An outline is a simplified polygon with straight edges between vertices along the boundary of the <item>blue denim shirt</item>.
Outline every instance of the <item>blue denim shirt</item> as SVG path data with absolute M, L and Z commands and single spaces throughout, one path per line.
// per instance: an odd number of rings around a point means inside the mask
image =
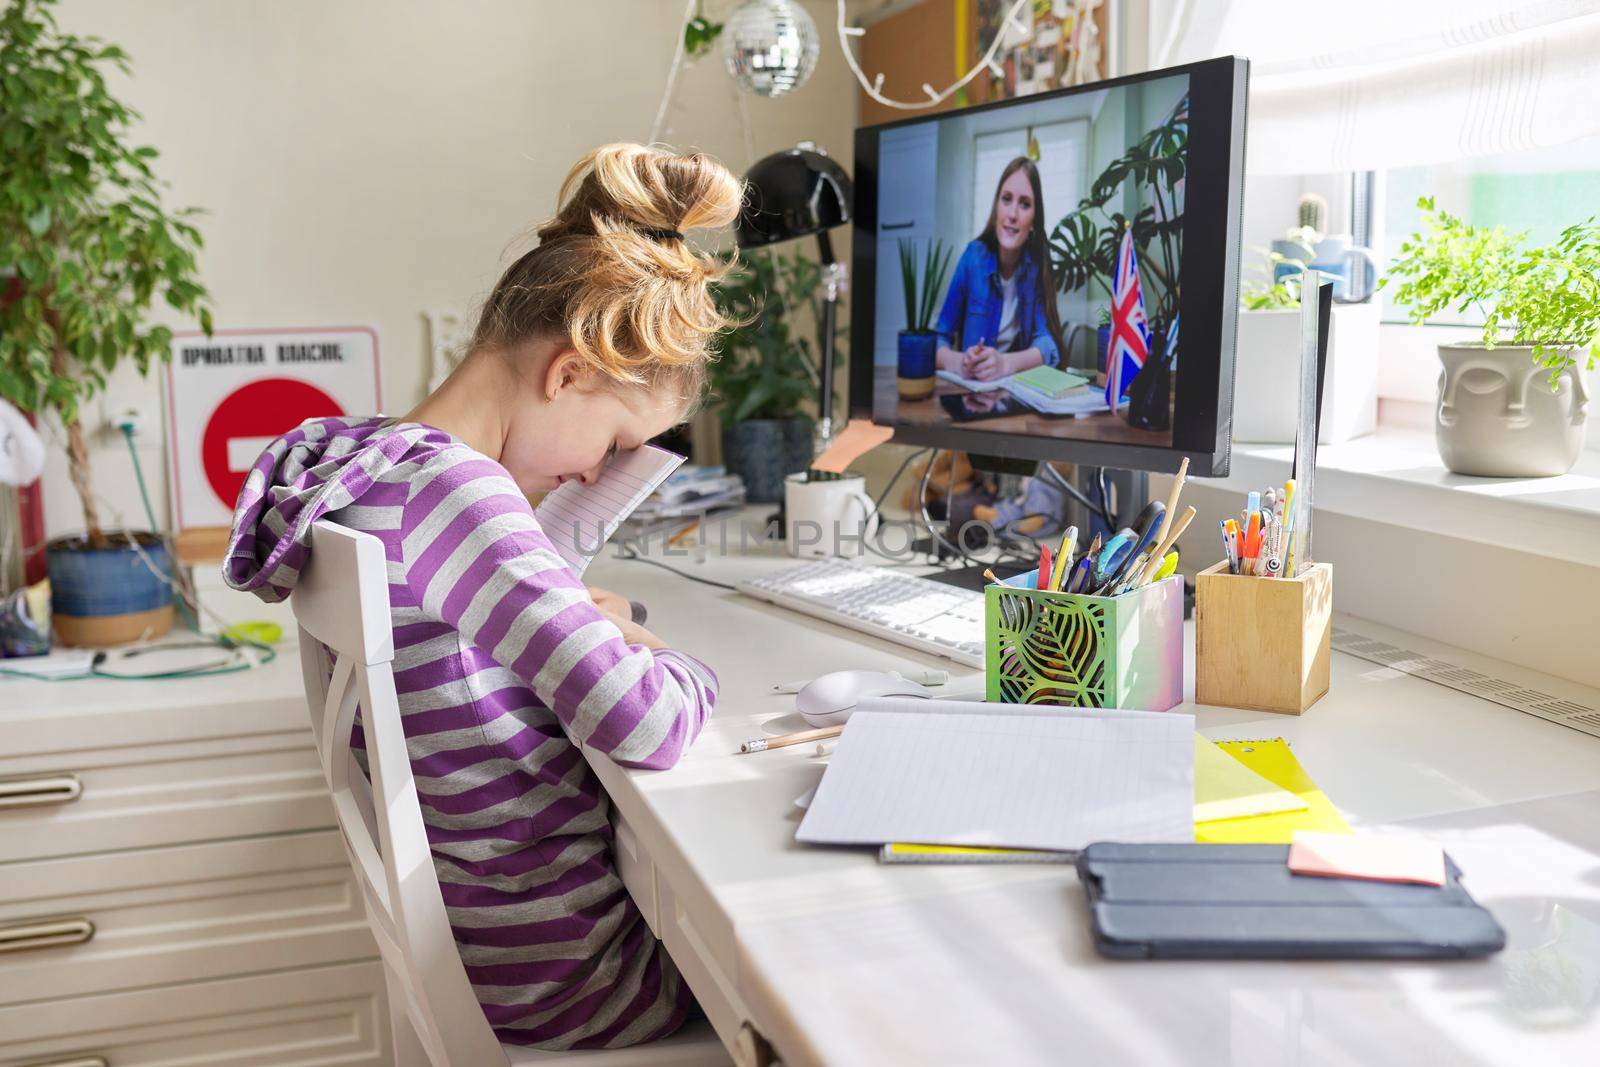
M 993 345 L 1000 329 L 1003 302 L 997 258 L 980 239 L 973 239 L 966 248 L 958 262 L 935 329 L 947 346 L 963 350 L 981 342 Z M 1025 249 L 1015 275 L 1018 306 L 1019 329 L 1011 347 L 1012 352 L 1034 347 L 1040 351 L 1045 366 L 1059 366 L 1059 349 L 1048 330 L 1044 305 L 1037 292 L 1037 271 Z M 1055 298 L 1052 292 L 1045 299 Z

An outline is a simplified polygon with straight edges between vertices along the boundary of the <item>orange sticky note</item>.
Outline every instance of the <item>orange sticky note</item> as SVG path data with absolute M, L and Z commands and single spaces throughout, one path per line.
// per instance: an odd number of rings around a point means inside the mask
M 842 431 L 835 435 L 827 448 L 811 465 L 813 469 L 833 473 L 843 473 L 854 461 L 867 452 L 889 440 L 893 435 L 892 427 L 879 426 L 866 419 L 851 419 Z
M 1442 886 L 1445 879 L 1444 853 L 1439 845 L 1418 838 L 1371 835 L 1348 835 L 1301 831 L 1294 834 L 1288 858 L 1289 869 L 1296 874 Z

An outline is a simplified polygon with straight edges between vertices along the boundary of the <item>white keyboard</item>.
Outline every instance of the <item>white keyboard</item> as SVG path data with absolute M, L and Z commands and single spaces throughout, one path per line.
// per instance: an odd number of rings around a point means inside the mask
M 943 657 L 970 667 L 984 666 L 984 594 L 898 573 L 888 569 L 830 559 L 794 565 L 773 574 L 736 583 L 740 593 Z

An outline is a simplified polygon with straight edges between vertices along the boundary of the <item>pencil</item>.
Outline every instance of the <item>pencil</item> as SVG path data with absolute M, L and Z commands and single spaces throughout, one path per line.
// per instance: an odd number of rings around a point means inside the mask
M 693 522 L 671 535 L 668 539 L 668 544 L 674 546 L 680 543 L 699 530 L 702 520 L 697 518 Z
M 834 726 L 797 732 L 772 738 L 764 738 L 748 741 L 740 745 L 739 753 L 753 753 L 836 737 L 843 733 L 844 725 Z

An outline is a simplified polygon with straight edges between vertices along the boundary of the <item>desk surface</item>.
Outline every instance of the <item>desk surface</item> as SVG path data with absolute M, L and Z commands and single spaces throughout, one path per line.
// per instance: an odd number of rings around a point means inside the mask
M 668 840 L 672 876 L 702 885 L 736 933 L 738 985 L 758 1024 L 789 1064 L 1085 1064 L 1194 1065 L 1560 1064 L 1597 1062 L 1600 1043 L 1600 741 L 1475 698 L 1335 653 L 1331 694 L 1301 717 L 1184 705 L 1212 738 L 1285 736 L 1307 769 L 1357 828 L 1398 824 L 1441 841 L 1465 872 L 1467 884 L 1507 929 L 1508 949 L 1486 961 L 1438 963 L 1210 962 L 1114 963 L 1098 958 L 1088 937 L 1083 896 L 1069 867 L 884 867 L 863 851 L 815 849 L 794 843 L 794 799 L 816 784 L 824 765 L 809 745 L 741 757 L 735 750 L 747 738 L 804 728 L 788 697 L 770 694 L 771 683 L 847 668 L 889 669 L 945 663 L 741 596 L 688 582 L 641 563 L 604 560 L 589 579 L 646 600 L 656 632 L 714 663 L 723 684 L 717 714 L 682 763 L 669 773 L 626 772 L 598 761 L 609 790 L 632 819 L 652 821 Z M 688 572 L 727 581 L 790 562 L 772 556 L 663 560 Z M 979 672 L 956 669 L 950 688 L 976 689 Z
M 894 412 L 893 421 L 916 426 L 944 427 L 957 426 L 964 430 L 1022 434 L 1036 436 L 1171 448 L 1172 431 L 1152 431 L 1134 428 L 1121 418 L 1113 418 L 1108 412 L 1082 417 L 1050 417 L 1034 412 L 956 423 L 939 403 L 939 398 L 948 395 L 967 395 L 970 391 L 944 379 L 936 379 L 933 396 L 920 400 L 902 400 L 898 396 L 894 366 L 882 366 L 874 368 L 874 412 Z
M 1184 705 L 1210 737 L 1285 736 L 1313 776 L 1357 827 L 1406 826 L 1442 842 L 1464 870 L 1468 886 L 1507 929 L 1509 948 L 1486 961 L 1441 963 L 1205 962 L 1113 963 L 1095 956 L 1088 938 L 1083 896 L 1069 867 L 883 867 L 866 851 L 814 849 L 796 844 L 794 799 L 816 784 L 824 765 L 808 745 L 741 757 L 741 740 L 803 728 L 789 697 L 770 694 L 772 683 L 848 668 L 890 669 L 948 663 L 634 562 L 601 559 L 588 579 L 646 601 L 652 629 L 715 665 L 723 685 L 717 714 L 680 765 L 667 773 L 632 772 L 591 756 L 609 791 L 681 897 L 695 892 L 719 921 L 705 939 L 759 1026 L 790 1066 L 938 1064 L 1338 1065 L 1593 1064 L 1600 1055 L 1600 740 L 1336 653 L 1330 695 L 1300 718 Z M 139 684 L 0 682 L 2 736 L 48 751 L 48 720 L 62 714 L 107 716 L 152 698 Z M 303 716 L 293 652 L 257 673 L 159 685 L 163 702 L 192 715 L 249 715 L 267 702 Z M 756 554 L 712 559 L 656 558 L 689 573 L 725 581 L 789 564 L 786 556 Z M 950 689 L 975 690 L 978 673 L 955 668 Z

